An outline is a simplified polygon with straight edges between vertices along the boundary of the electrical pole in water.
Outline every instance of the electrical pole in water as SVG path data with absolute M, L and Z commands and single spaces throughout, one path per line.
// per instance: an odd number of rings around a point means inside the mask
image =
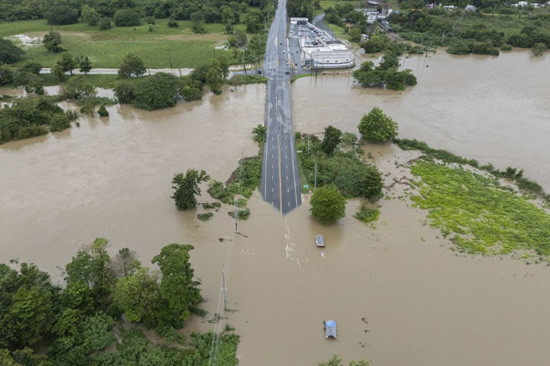
M 316 190 L 316 186 L 317 172 L 317 161 L 315 164 L 315 180 L 314 187 Z

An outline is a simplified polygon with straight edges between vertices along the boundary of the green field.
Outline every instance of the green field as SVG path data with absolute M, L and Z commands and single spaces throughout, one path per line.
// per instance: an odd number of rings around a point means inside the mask
M 168 28 L 165 20 L 157 20 L 152 32 L 149 31 L 149 25 L 145 24 L 137 27 L 113 28 L 102 32 L 96 27 L 91 27 L 81 23 L 64 26 L 50 26 L 43 20 L 11 22 L 0 22 L 0 37 L 6 37 L 23 34 L 35 37 L 42 36 L 53 28 L 60 33 L 63 41 L 62 46 L 71 54 L 88 56 L 92 61 L 94 68 L 118 68 L 122 60 L 127 53 L 133 53 L 143 58 L 145 65 L 149 68 L 170 68 L 170 56 L 173 68 L 192 68 L 210 62 L 214 56 L 223 53 L 232 56 L 229 52 L 213 48 L 225 43 L 229 36 L 223 33 L 224 28 L 223 24 L 205 24 L 208 34 L 196 34 L 191 31 L 191 21 L 179 21 L 179 28 Z M 62 55 L 50 53 L 42 46 L 24 47 L 28 53 L 19 64 L 32 60 L 39 62 L 45 67 L 51 67 Z M 236 29 L 244 30 L 244 25 L 236 25 Z

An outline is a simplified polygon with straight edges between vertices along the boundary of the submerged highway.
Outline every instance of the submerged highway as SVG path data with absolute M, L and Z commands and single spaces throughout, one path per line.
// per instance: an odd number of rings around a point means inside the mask
M 281 211 L 283 215 L 301 205 L 301 185 L 296 150 L 294 144 L 294 134 L 292 126 L 292 109 L 290 93 L 290 69 L 287 63 L 288 58 L 287 43 L 287 23 L 286 0 L 279 0 L 274 20 L 270 28 L 266 48 L 265 58 L 262 71 L 267 78 L 266 113 L 265 124 L 267 128 L 267 135 L 264 147 L 261 183 L 260 189 L 263 199 L 277 209 Z

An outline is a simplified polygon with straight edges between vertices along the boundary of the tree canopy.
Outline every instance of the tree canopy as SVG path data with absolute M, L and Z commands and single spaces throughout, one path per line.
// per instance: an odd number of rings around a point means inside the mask
M 11 64 L 17 62 L 25 53 L 23 50 L 16 46 L 11 41 L 6 39 L 0 38 L 0 63 Z
M 124 59 L 118 71 L 118 75 L 123 78 L 138 77 L 144 75 L 146 71 L 146 68 L 141 58 L 131 53 L 124 58 Z
M 364 139 L 368 142 L 375 143 L 388 141 L 397 137 L 398 133 L 398 125 L 393 119 L 385 114 L 382 110 L 377 107 L 373 107 L 371 111 L 363 116 L 358 127 L 359 131 Z
M 311 206 L 310 210 L 313 217 L 317 218 L 321 223 L 326 224 L 334 223 L 345 216 L 346 199 L 338 190 L 335 185 L 328 185 L 317 188 L 312 194 L 310 202 Z
M 329 126 L 325 128 L 324 138 L 322 142 L 321 147 L 325 153 L 331 155 L 340 142 L 342 135 L 342 131 L 332 126 Z
M 200 195 L 201 191 L 198 185 L 202 182 L 208 181 L 210 178 L 204 170 L 199 171 L 194 169 L 188 169 L 185 175 L 181 173 L 175 175 L 172 181 L 173 186 L 172 187 L 175 191 L 171 198 L 175 200 L 176 207 L 180 210 L 185 210 L 195 208 L 197 203 L 196 199 L 196 195 Z

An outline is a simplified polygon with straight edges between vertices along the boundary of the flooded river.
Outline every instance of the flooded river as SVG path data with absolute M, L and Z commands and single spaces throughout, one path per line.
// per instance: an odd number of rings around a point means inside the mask
M 546 316 L 550 295 L 550 269 L 543 266 L 529 266 L 518 260 L 457 255 L 438 232 L 423 224 L 426 213 L 409 208 L 399 198 L 381 201 L 381 216 L 374 229 L 352 218 L 359 202 L 349 201 L 346 218 L 327 228 L 308 218 L 309 197 L 304 195 L 304 205 L 284 218 L 261 200 L 257 191 L 250 201 L 251 219 L 239 223 L 238 234 L 233 233 L 234 223 L 224 206 L 209 223 L 197 220 L 195 212 L 178 212 L 170 198 L 172 175 L 190 168 L 205 169 L 215 179 L 226 180 L 240 156 L 258 152 L 249 131 L 264 118 L 265 85 L 248 85 L 219 96 L 205 96 L 204 101 L 178 104 L 175 108 L 150 113 L 127 106 L 109 106 L 109 119 L 81 117 L 81 127 L 42 137 L 0 145 L 0 258 L 34 262 L 53 273 L 70 259 L 79 246 L 99 236 L 110 238 L 113 253 L 124 245 L 136 250 L 146 266 L 162 246 L 173 242 L 193 244 L 192 261 L 207 301 L 203 306 L 213 314 L 218 306 L 222 269 L 227 270 L 228 322 L 243 336 L 238 351 L 242 366 L 315 365 L 337 353 L 346 360 L 364 358 L 376 365 L 547 365 L 550 353 L 545 341 L 550 337 L 550 317 Z M 544 160 L 550 153 L 545 137 L 550 135 L 547 87 L 549 58 L 533 59 L 526 53 L 515 53 L 497 58 L 469 57 L 461 60 L 438 52 L 415 70 L 417 59 L 408 59 L 419 80 L 419 85 L 402 93 L 356 89 L 345 76 L 299 80 L 293 87 L 295 125 L 300 131 L 319 132 L 329 123 L 352 132 L 363 114 L 376 104 L 399 122 L 402 137 L 420 138 L 435 146 L 502 167 L 509 165 L 522 167 L 550 191 L 550 170 Z M 401 152 L 392 146 L 370 146 L 365 148 L 372 153 L 388 184 L 405 173 L 396 164 L 412 158 L 415 152 Z M 325 341 L 321 320 L 337 320 L 339 341 Z M 320 232 L 328 243 L 323 255 L 314 245 L 313 237 Z M 214 325 L 193 317 L 189 327 L 201 330 L 212 329 Z

